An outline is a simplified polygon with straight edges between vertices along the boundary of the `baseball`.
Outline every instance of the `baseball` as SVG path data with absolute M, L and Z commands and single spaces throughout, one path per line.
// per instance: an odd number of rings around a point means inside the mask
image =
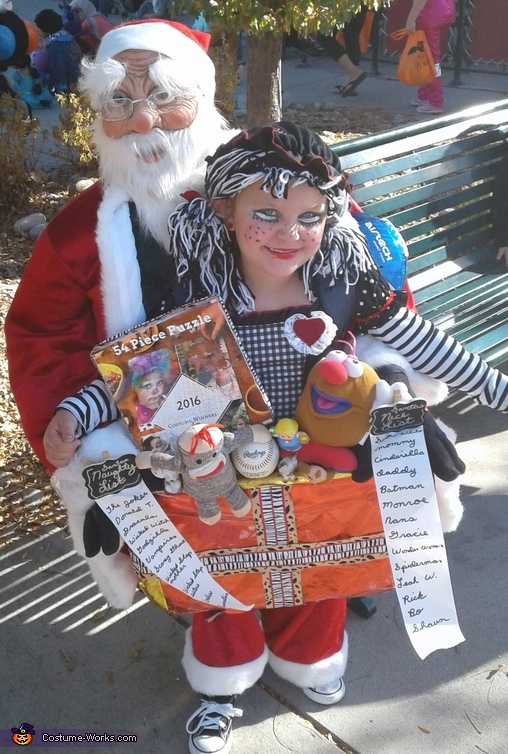
M 267 476 L 273 472 L 277 467 L 279 456 L 279 450 L 277 444 L 273 438 L 269 438 L 267 441 L 258 443 L 254 442 L 247 443 L 233 450 L 231 454 L 231 460 L 236 470 L 243 476 L 247 478 L 262 478 Z

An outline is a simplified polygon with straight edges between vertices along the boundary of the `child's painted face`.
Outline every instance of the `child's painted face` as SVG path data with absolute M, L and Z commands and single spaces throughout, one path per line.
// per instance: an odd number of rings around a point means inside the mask
M 160 405 L 165 385 L 164 379 L 162 377 L 160 371 L 156 370 L 144 376 L 140 387 L 135 389 L 140 405 L 144 406 L 151 409 L 157 408 Z
M 326 200 L 317 189 L 305 183 L 289 187 L 287 199 L 274 198 L 270 194 L 260 190 L 260 180 L 240 192 L 234 199 L 230 209 L 231 215 L 227 218 L 235 231 L 240 253 L 240 265 L 247 282 L 252 274 L 259 282 L 265 275 L 267 280 L 275 278 L 285 279 L 291 277 L 299 268 L 313 257 L 320 246 L 325 226 L 327 210 Z

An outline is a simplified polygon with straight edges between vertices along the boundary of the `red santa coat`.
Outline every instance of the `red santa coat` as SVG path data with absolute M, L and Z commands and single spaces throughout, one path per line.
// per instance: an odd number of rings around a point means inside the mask
M 22 278 L 6 319 L 5 328 L 11 387 L 19 410 L 24 431 L 36 454 L 47 467 L 53 469 L 45 457 L 42 438 L 57 406 L 62 400 L 97 378 L 98 374 L 90 358 L 90 350 L 102 340 L 145 320 L 141 297 L 139 268 L 128 213 L 127 197 L 121 190 L 111 190 L 102 198 L 102 186 L 98 183 L 69 203 L 50 223 L 38 240 Z M 51 291 L 51 296 L 41 298 L 41 282 L 45 291 Z

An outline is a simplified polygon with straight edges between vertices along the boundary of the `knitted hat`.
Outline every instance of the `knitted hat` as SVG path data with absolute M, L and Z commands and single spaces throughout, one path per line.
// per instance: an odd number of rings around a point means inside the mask
M 220 146 L 212 157 L 207 158 L 208 165 L 206 186 L 208 195 L 213 198 L 233 196 L 239 189 L 230 184 L 241 174 L 246 180 L 250 176 L 256 176 L 256 180 L 262 172 L 270 180 L 270 173 L 290 171 L 292 175 L 304 175 L 314 185 L 319 185 L 320 189 L 333 188 L 333 193 L 344 202 L 345 196 L 344 188 L 346 181 L 341 169 L 340 160 L 315 132 L 288 121 L 281 121 L 272 125 L 252 128 L 241 132 L 226 144 Z M 286 185 L 283 195 L 288 194 Z
M 157 52 L 180 64 L 182 68 L 195 74 L 195 78 L 200 84 L 200 89 L 206 89 L 209 85 L 214 92 L 215 86 L 215 71 L 214 66 L 207 53 L 211 36 L 203 32 L 192 30 L 180 23 L 158 19 L 146 19 L 138 21 L 127 22 L 114 28 L 105 34 L 101 41 L 94 61 L 99 64 L 127 50 L 140 50 Z
M 53 34 L 63 29 L 63 21 L 61 15 L 49 7 L 40 11 L 35 17 L 34 21 L 37 27 L 43 32 L 47 34 Z

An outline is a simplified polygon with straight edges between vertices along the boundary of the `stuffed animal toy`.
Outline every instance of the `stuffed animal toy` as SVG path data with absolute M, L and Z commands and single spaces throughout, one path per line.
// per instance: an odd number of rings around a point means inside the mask
M 148 465 L 157 472 L 161 469 L 168 469 L 179 472 L 182 478 L 183 491 L 196 501 L 200 520 L 209 525 L 215 524 L 222 518 L 218 498 L 223 497 L 236 517 L 246 516 L 251 507 L 250 499 L 237 483 L 236 471 L 228 455 L 235 449 L 246 443 L 265 443 L 272 440 L 270 433 L 263 425 L 249 425 L 233 432 L 222 432 L 222 425 L 199 423 L 191 426 L 179 436 L 174 454 L 160 452 L 140 453 L 135 461 L 140 469 Z
M 368 436 L 370 424 L 370 412 L 375 396 L 375 387 L 380 378 L 370 366 L 359 361 L 354 354 L 349 354 L 339 350 L 333 350 L 316 364 L 310 373 L 296 409 L 296 420 L 303 431 L 310 436 L 310 441 L 297 452 L 298 461 L 313 464 L 340 472 L 352 472 L 354 481 L 364 481 L 363 465 L 368 452 L 359 444 Z
M 366 363 L 359 361 L 353 350 L 350 355 L 342 351 L 332 351 L 312 368 L 296 409 L 296 419 L 300 427 L 311 436 L 311 441 L 297 453 L 299 461 L 313 462 L 338 471 L 345 470 L 337 468 L 336 458 L 344 459 L 338 452 L 339 448 L 349 448 L 354 455 L 354 461 L 350 469 L 354 481 L 363 482 L 372 477 L 371 456 L 369 438 L 370 414 L 376 395 L 377 384 L 381 378 L 393 387 L 397 386 L 410 396 L 414 396 L 405 373 L 401 366 L 386 365 L 375 370 Z M 453 444 L 427 411 L 424 418 L 424 433 L 432 469 L 435 475 L 447 482 L 452 481 L 465 471 L 465 466 L 458 456 Z

